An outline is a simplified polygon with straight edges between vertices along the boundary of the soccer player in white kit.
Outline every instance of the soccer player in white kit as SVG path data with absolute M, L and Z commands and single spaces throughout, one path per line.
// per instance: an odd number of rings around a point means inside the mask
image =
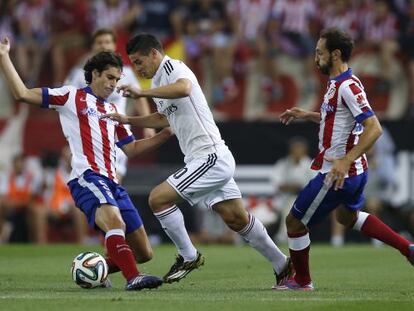
M 112 29 L 104 28 L 99 29 L 93 34 L 92 39 L 91 56 L 103 51 L 116 52 L 116 34 Z M 73 68 L 70 72 L 64 84 L 65 85 L 71 85 L 80 88 L 87 87 L 85 80 L 83 67 L 85 60 L 83 60 L 80 65 Z M 121 150 L 117 155 L 116 164 L 116 172 L 118 181 L 121 185 L 124 176 L 126 175 L 128 158 Z M 141 87 L 131 67 L 127 65 L 124 65 L 121 80 L 117 83 L 120 85 L 127 84 L 139 88 Z M 115 104 L 119 113 L 126 114 L 127 108 L 127 99 L 116 92 L 114 92 L 106 99 L 110 102 Z M 135 103 L 134 107 L 139 115 L 147 115 L 151 113 L 148 101 L 144 98 L 139 98 L 134 101 Z M 144 128 L 143 133 L 144 138 L 149 138 L 155 135 L 154 129 Z
M 182 62 L 164 55 L 163 49 L 157 38 L 149 34 L 142 34 L 134 37 L 127 45 L 127 52 L 138 74 L 146 78 L 152 78 L 152 88 L 147 90 L 135 89 L 129 86 L 122 86 L 118 89 L 125 95 L 133 98 L 144 97 L 152 97 L 156 103 L 158 112 L 145 117 L 128 117 L 117 114 L 105 115 L 110 119 L 126 124 L 143 127 L 162 128 L 170 126 L 175 133 L 184 156 L 185 166 L 170 176 L 162 183 L 154 188 L 150 194 L 149 203 L 154 214 L 160 222 L 165 232 L 175 244 L 178 250 L 176 261 L 164 278 L 164 282 L 169 283 L 176 282 L 204 263 L 204 258 L 193 245 L 186 230 L 182 214 L 176 204 L 186 200 L 192 205 L 198 204 L 216 211 L 228 226 L 239 234 L 244 240 L 271 262 L 276 276 L 276 285 L 292 275 L 291 262 L 279 249 L 268 235 L 261 222 L 245 210 L 239 189 L 233 178 L 235 167 L 235 161 L 232 154 L 222 139 L 197 79 L 191 70 Z
M 85 215 L 90 226 L 98 228 L 105 233 L 105 245 L 110 273 L 121 271 L 127 282 L 125 290 L 140 290 L 144 288 L 154 288 L 162 285 L 162 279 L 158 277 L 139 273 L 135 261 L 144 262 L 152 259 L 152 249 L 138 212 L 125 190 L 117 183 L 115 165 L 118 150 L 117 146 L 130 156 L 136 156 L 155 149 L 171 136 L 171 132 L 166 128 L 150 139 L 136 140 L 130 130 L 116 122 L 99 118 L 106 113 L 116 111 L 116 106 L 105 100 L 114 90 L 121 76 L 123 64 L 119 55 L 109 52 L 101 52 L 90 58 L 85 65 L 85 77 L 88 87 L 78 89 L 72 86 L 65 86 L 58 88 L 41 88 L 27 89 L 14 67 L 9 57 L 10 43 L 6 37 L 0 44 L 0 67 L 16 100 L 42 107 L 57 110 L 63 132 L 68 142 L 72 155 L 72 172 L 68 185 L 76 205 Z

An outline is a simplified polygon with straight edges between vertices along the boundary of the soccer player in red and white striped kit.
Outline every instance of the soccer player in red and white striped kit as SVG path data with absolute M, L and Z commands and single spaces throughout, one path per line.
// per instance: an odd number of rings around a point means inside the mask
M 335 210 L 337 219 L 344 226 L 360 231 L 368 237 L 377 239 L 395 248 L 414 266 L 414 244 L 395 232 L 375 216 L 360 211 L 364 204 L 363 192 L 368 176 L 368 165 L 365 153 L 375 142 L 382 133 L 382 128 L 369 104 L 361 82 L 347 65 L 353 48 L 353 41 L 348 34 L 336 28 L 330 28 L 322 31 L 316 47 L 315 63 L 322 73 L 329 75 L 327 89 L 319 112 L 312 112 L 296 107 L 286 110 L 280 117 L 282 123 L 287 124 L 298 118 L 319 123 L 319 154 L 315 157 L 311 168 L 320 172 L 305 187 L 298 196 L 286 220 L 290 255 L 296 272 L 294 276 L 274 288 L 278 290 L 301 290 L 308 291 L 314 289 L 309 270 L 309 255 L 310 247 L 309 228 L 327 216 L 331 211 Z
M 110 272 L 121 271 L 127 282 L 125 290 L 140 290 L 144 288 L 154 288 L 162 285 L 162 279 L 158 277 L 139 273 L 136 263 L 151 260 L 153 252 L 139 214 L 125 190 L 117 182 L 115 165 L 118 145 L 129 157 L 152 151 L 166 141 L 173 133 L 166 128 L 152 138 L 137 140 L 127 127 L 107 119 L 100 119 L 101 115 L 117 111 L 115 104 L 105 101 L 113 92 L 122 74 L 123 64 L 119 55 L 111 52 L 102 52 L 95 55 L 88 60 L 84 68 L 87 87 L 79 88 L 68 86 L 57 88 L 38 88 L 28 89 L 22 81 L 9 57 L 10 43 L 7 37 L 0 44 L 0 67 L 16 100 L 39 106 L 56 110 L 59 114 L 61 126 L 72 153 L 72 172 L 68 185 L 76 205 L 86 216 L 91 227 L 96 227 L 105 233 L 105 245 L 108 257 L 107 261 Z

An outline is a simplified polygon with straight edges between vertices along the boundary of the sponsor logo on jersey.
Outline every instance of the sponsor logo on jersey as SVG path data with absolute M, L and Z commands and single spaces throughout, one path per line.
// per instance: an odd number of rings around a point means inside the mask
M 330 105 L 328 104 L 330 103 L 324 102 L 321 106 L 321 110 L 327 113 L 329 112 L 332 113 L 335 111 L 335 107 L 334 107 Z
M 165 107 L 167 108 L 163 110 L 163 114 L 168 117 L 169 116 L 174 113 L 178 110 L 178 107 L 174 104 L 169 105 L 171 106 Z

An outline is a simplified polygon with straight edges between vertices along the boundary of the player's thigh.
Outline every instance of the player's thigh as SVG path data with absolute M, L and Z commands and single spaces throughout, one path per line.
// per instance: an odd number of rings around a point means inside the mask
M 352 227 L 356 221 L 357 220 L 358 212 L 359 211 L 350 209 L 343 205 L 340 205 L 335 211 L 335 216 L 337 221 L 341 224 L 347 227 Z
M 95 216 L 95 223 L 102 231 L 107 232 L 113 229 L 121 229 L 125 231 L 125 224 L 122 218 L 119 208 L 115 206 L 107 204 L 103 204 L 98 208 L 96 209 Z
M 163 210 L 183 201 L 183 199 L 171 185 L 166 181 L 155 187 L 151 192 L 149 196 L 149 204 L 154 213 Z
M 233 157 L 230 152 L 221 152 L 223 153 L 213 154 L 198 158 L 186 164 L 186 166 L 168 177 L 167 181 L 181 197 L 192 205 L 195 205 L 204 200 L 207 195 L 221 189 L 232 180 L 234 172 L 235 165 Z
M 138 263 L 143 263 L 148 261 L 152 259 L 153 255 L 153 251 L 146 232 L 143 225 L 134 231 L 126 235 L 126 240 L 128 244 L 132 249 L 134 253 L 136 259 Z
M 343 190 L 334 191 L 332 188 L 328 188 L 324 183 L 325 174 L 319 174 L 309 182 L 299 194 L 292 207 L 289 215 L 287 219 L 287 225 L 289 220 L 292 216 L 301 221 L 303 225 L 309 227 L 320 222 L 343 201 Z

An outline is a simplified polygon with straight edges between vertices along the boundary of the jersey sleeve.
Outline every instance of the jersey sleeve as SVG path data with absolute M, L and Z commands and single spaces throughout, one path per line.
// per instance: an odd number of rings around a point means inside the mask
M 364 91 L 355 81 L 347 85 L 342 88 L 342 97 L 343 101 L 348 108 L 351 112 L 353 116 L 358 123 L 362 123 L 366 119 L 374 115 L 374 113 L 367 99 L 366 93 Z
M 72 89 L 73 88 L 66 86 L 62 86 L 64 87 L 56 88 L 45 88 L 47 87 L 42 88 L 42 103 L 41 107 L 46 108 L 58 110 L 62 109 L 67 103 L 69 98 L 70 93 Z
M 133 71 L 130 67 L 124 67 L 123 73 L 123 77 L 121 79 L 118 83 L 118 85 L 127 84 L 135 87 L 139 89 L 141 89 L 140 83 L 139 82 Z
M 177 80 L 182 79 L 187 79 L 193 82 L 194 78 L 193 75 L 190 70 L 188 70 L 186 66 L 180 61 L 175 61 L 171 59 L 169 59 L 164 63 L 163 68 L 167 76 L 168 83 L 171 84 L 176 82 Z
M 125 124 L 118 123 L 115 127 L 116 141 L 115 139 L 116 144 L 119 148 L 134 141 L 135 140 L 135 136 L 134 135 L 128 126 L 123 125 Z M 113 108 L 117 111 L 116 105 L 112 104 Z

